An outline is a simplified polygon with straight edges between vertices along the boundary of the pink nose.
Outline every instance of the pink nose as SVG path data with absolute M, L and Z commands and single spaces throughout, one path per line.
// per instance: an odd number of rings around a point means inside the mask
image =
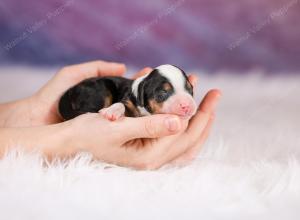
M 180 110 L 184 115 L 185 113 L 185 115 L 189 113 L 190 109 L 190 108 L 189 104 L 185 103 L 181 103 L 179 104 L 180 108 Z

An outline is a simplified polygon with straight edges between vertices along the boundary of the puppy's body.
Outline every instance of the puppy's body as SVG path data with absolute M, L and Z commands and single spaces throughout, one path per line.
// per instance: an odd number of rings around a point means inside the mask
M 62 117 L 66 120 L 71 119 L 79 115 L 89 112 L 99 112 L 108 119 L 114 120 L 124 115 L 130 117 L 137 117 L 151 114 L 166 113 L 177 114 L 183 117 L 190 117 L 195 113 L 196 107 L 195 103 L 192 97 L 193 93 L 192 87 L 185 73 L 180 69 L 171 65 L 163 65 L 156 68 L 150 73 L 135 80 L 132 80 L 121 77 L 99 77 L 87 79 L 69 89 L 62 97 L 59 103 L 59 111 Z
M 124 101 L 124 102 L 130 100 L 134 106 L 136 106 L 135 99 L 132 99 L 131 94 L 131 88 L 133 81 L 129 79 L 121 77 L 96 77 L 94 78 L 86 79 L 70 89 L 63 95 L 59 103 L 59 111 L 62 117 L 66 120 L 68 120 L 80 115 L 88 112 L 95 113 L 101 109 L 106 108 L 112 105 L 112 104 Z M 137 117 L 136 112 L 133 112 L 128 109 L 125 115 L 131 117 Z

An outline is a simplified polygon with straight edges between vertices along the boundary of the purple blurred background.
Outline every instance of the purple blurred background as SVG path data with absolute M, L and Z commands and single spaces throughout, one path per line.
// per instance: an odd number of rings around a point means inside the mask
M 209 0 L 154 0 L 150 1 L 132 0 L 97 0 L 45 0 L 41 1 L 33 0 L 1 0 L 0 5 L 0 64 L 63 65 L 97 59 L 119 61 L 139 68 L 145 66 L 154 66 L 164 63 L 170 63 L 175 64 L 185 69 L 202 69 L 208 71 L 227 69 L 234 71 L 243 71 L 258 67 L 272 73 L 279 72 L 299 72 L 300 68 L 300 0 L 229 0 L 225 1 Z

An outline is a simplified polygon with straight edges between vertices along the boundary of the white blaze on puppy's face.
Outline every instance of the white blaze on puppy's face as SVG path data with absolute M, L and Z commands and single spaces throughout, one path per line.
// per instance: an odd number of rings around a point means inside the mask
M 163 65 L 159 66 L 156 68 L 154 69 L 157 69 L 161 75 L 168 79 L 170 83 L 171 83 L 175 90 L 176 92 L 176 90 L 180 91 L 181 90 L 183 91 L 185 86 L 185 82 L 186 80 L 181 70 L 174 66 L 166 64 L 167 65 Z
M 162 65 L 156 68 L 162 76 L 166 78 L 173 87 L 174 91 L 174 94 L 170 96 L 167 100 L 163 102 L 162 107 L 160 111 L 163 113 L 175 114 L 185 118 L 189 118 L 193 116 L 196 112 L 196 104 L 194 99 L 190 93 L 188 92 L 186 87 L 187 79 L 182 71 L 178 68 L 174 66 L 170 65 Z

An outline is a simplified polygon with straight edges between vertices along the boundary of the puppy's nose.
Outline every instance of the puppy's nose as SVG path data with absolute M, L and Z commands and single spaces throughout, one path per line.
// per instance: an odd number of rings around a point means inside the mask
M 190 110 L 190 108 L 189 104 L 185 103 L 181 103 L 179 104 L 181 112 L 185 114 L 188 114 Z

